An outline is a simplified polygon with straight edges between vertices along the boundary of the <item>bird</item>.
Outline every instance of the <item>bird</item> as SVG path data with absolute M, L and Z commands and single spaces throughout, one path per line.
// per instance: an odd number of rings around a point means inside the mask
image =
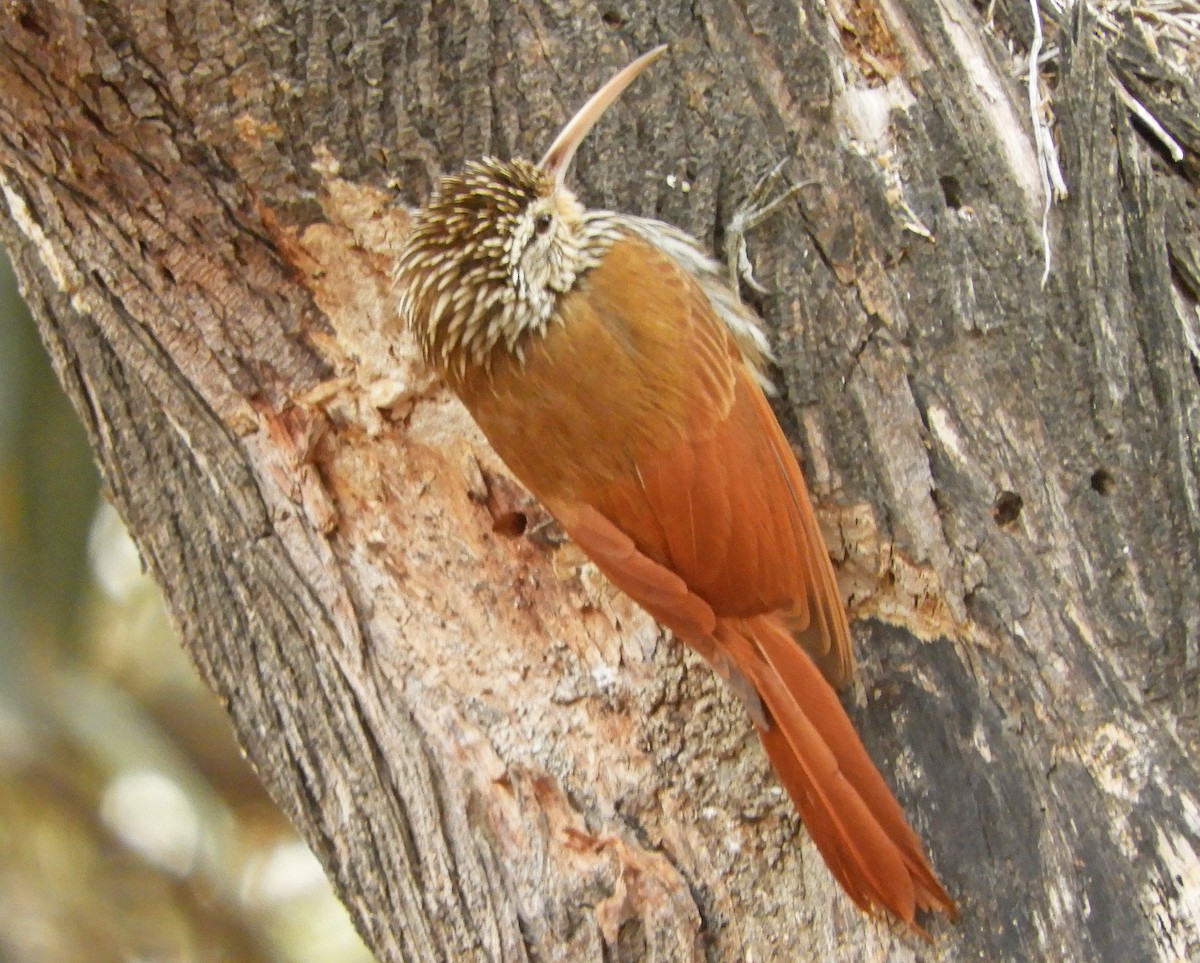
M 833 687 L 847 683 L 854 671 L 849 622 L 800 467 L 767 399 L 770 342 L 723 272 L 692 236 L 659 220 L 585 207 L 565 182 L 578 146 L 607 108 L 667 49 L 665 44 L 636 59 L 604 84 L 567 123 L 538 163 L 486 156 L 439 180 L 425 205 L 416 211 L 395 265 L 398 309 L 427 362 L 459 397 L 506 466 L 609 580 L 710 663 L 744 703 L 770 761 L 833 876 L 861 910 L 890 914 L 920 931 L 918 912 L 957 913 L 895 798 L 869 756 Z

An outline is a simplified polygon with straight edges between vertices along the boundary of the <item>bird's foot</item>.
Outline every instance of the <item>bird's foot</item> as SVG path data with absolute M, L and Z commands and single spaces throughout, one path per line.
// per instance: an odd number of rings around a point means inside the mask
M 788 185 L 780 192 L 776 193 L 778 182 L 786 179 L 781 172 L 787 161 L 786 157 L 759 178 L 743 203 L 736 211 L 726 227 L 726 256 L 731 286 L 737 293 L 740 280 L 757 293 L 765 295 L 768 291 L 756 279 L 748 252 L 746 236 L 749 232 L 772 216 L 785 202 L 806 187 L 817 182 L 813 180 Z

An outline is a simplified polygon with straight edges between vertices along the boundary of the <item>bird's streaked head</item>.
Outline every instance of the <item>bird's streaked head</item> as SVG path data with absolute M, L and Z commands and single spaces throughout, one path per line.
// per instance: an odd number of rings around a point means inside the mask
M 580 230 L 584 210 L 573 194 L 542 169 L 524 160 L 504 161 L 488 158 L 468 164 L 462 173 L 444 177 L 416 219 L 398 268 L 402 313 L 414 329 L 427 360 L 443 371 L 469 363 L 484 364 L 497 346 L 517 351 L 522 334 L 548 324 L 558 297 L 571 289 L 579 273 L 591 264 L 581 255 Z
M 486 366 L 497 347 L 522 355 L 524 335 L 544 330 L 552 318 L 558 298 L 572 289 L 579 275 L 597 264 L 611 238 L 606 232 L 589 232 L 583 207 L 565 184 L 565 175 L 581 141 L 606 109 L 635 78 L 667 49 L 659 47 L 630 64 L 606 83 L 568 123 L 538 165 L 523 160 L 501 161 L 490 157 L 468 164 L 462 173 L 442 177 L 426 205 L 417 214 L 396 270 L 402 316 L 414 331 L 427 361 L 444 373 L 462 373 L 469 364 Z

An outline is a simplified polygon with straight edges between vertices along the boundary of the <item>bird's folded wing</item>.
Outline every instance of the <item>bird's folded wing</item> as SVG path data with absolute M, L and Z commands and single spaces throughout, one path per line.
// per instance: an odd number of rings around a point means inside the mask
M 830 561 L 797 462 L 752 371 L 744 364 L 733 337 L 695 280 L 668 255 L 633 237 L 614 246 L 606 260 L 590 274 L 581 298 L 567 298 L 567 332 L 574 317 L 593 313 L 609 330 L 652 331 L 630 338 L 625 348 L 642 354 L 641 365 L 662 384 L 661 416 L 650 433 L 616 440 L 628 448 L 633 470 L 589 490 L 589 503 L 632 539 L 642 552 L 677 575 L 692 593 L 707 602 L 718 617 L 746 617 L 779 611 L 831 681 L 844 682 L 853 670 L 849 631 Z

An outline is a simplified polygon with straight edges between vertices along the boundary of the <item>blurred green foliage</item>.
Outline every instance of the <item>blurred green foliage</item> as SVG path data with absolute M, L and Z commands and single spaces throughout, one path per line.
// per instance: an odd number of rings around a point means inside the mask
M 81 427 L 60 389 L 0 251 L 0 960 L 4 963 L 104 963 L 110 961 L 248 961 L 364 963 L 371 960 L 312 858 L 263 791 L 234 743 L 228 721 L 187 661 L 116 513 L 98 497 L 99 483 Z

